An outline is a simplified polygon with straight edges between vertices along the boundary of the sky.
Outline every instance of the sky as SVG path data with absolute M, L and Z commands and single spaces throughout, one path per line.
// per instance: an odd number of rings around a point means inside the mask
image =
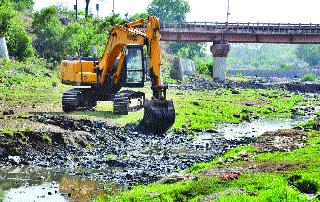
M 282 23 L 311 23 L 320 24 L 320 14 L 319 10 L 320 4 L 320 0 L 230 0 L 230 11 L 229 22 L 259 22 Z M 187 16 L 187 21 L 225 22 L 226 20 L 228 0 L 186 0 L 190 5 L 192 10 Z M 130 16 L 136 13 L 146 12 L 146 9 L 151 0 L 114 0 L 115 4 L 115 12 L 120 13 L 123 17 L 127 12 Z M 35 0 L 35 9 L 38 10 L 46 6 L 60 4 L 72 9 L 76 1 L 77 0 Z M 96 3 L 100 4 L 99 16 L 111 15 L 113 0 L 91 0 L 90 7 L 94 12 Z M 84 9 L 85 5 L 85 0 L 78 0 L 79 9 Z

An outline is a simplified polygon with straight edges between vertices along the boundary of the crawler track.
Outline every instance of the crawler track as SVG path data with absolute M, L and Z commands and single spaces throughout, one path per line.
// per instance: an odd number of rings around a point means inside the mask
M 140 109 L 144 106 L 143 105 L 145 98 L 145 94 L 142 92 L 138 92 L 127 90 L 126 91 L 122 91 L 118 93 L 114 96 L 114 101 L 113 105 L 114 113 L 116 114 L 123 115 L 127 115 L 129 111 L 135 111 Z M 137 101 L 136 105 L 131 105 L 134 99 L 137 99 Z
M 87 110 L 91 109 L 96 106 L 97 102 L 95 97 L 91 88 L 77 88 L 75 89 L 71 89 L 67 91 L 63 94 L 62 103 L 62 105 L 63 111 L 68 112 L 78 110 Z

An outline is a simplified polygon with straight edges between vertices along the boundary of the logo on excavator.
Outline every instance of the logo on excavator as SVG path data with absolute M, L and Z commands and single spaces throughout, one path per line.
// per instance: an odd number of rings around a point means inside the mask
M 136 35 L 132 34 L 128 35 L 127 36 L 128 39 L 133 41 L 137 41 L 138 37 Z

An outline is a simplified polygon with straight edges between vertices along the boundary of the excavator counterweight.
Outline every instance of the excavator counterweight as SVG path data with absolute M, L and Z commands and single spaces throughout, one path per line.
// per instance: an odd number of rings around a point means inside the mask
M 150 15 L 147 19 L 143 19 L 125 24 L 115 26 L 112 30 L 106 42 L 104 53 L 100 59 L 89 57 L 82 57 L 78 59 L 70 60 L 63 60 L 61 64 L 61 77 L 62 83 L 70 85 L 82 86 L 67 91 L 63 94 L 62 105 L 63 110 L 67 112 L 77 110 L 87 110 L 95 107 L 98 101 L 113 101 L 114 105 L 114 113 L 124 115 L 128 113 L 131 109 L 134 110 L 144 107 L 144 117 L 140 124 L 145 131 L 155 133 L 165 133 L 173 124 L 175 120 L 175 113 L 173 101 L 166 99 L 166 93 L 167 87 L 162 85 L 160 76 L 161 66 L 160 29 L 158 18 Z M 146 74 L 146 62 L 148 62 L 149 72 L 153 97 L 149 100 L 145 100 L 145 93 L 128 90 L 120 91 L 123 87 L 131 88 L 144 86 Z M 135 100 L 136 106 L 132 106 L 133 100 Z M 143 53 L 147 52 L 146 57 Z

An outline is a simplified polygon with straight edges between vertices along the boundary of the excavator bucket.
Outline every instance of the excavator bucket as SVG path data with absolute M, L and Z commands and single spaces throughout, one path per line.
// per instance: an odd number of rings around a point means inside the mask
M 142 125 L 143 130 L 149 133 L 162 134 L 166 132 L 174 123 L 175 119 L 175 111 L 174 107 L 173 102 L 172 100 L 162 100 L 154 99 L 154 98 L 150 100 L 145 100 L 144 109 L 144 115 L 143 119 L 140 124 L 141 127 Z

